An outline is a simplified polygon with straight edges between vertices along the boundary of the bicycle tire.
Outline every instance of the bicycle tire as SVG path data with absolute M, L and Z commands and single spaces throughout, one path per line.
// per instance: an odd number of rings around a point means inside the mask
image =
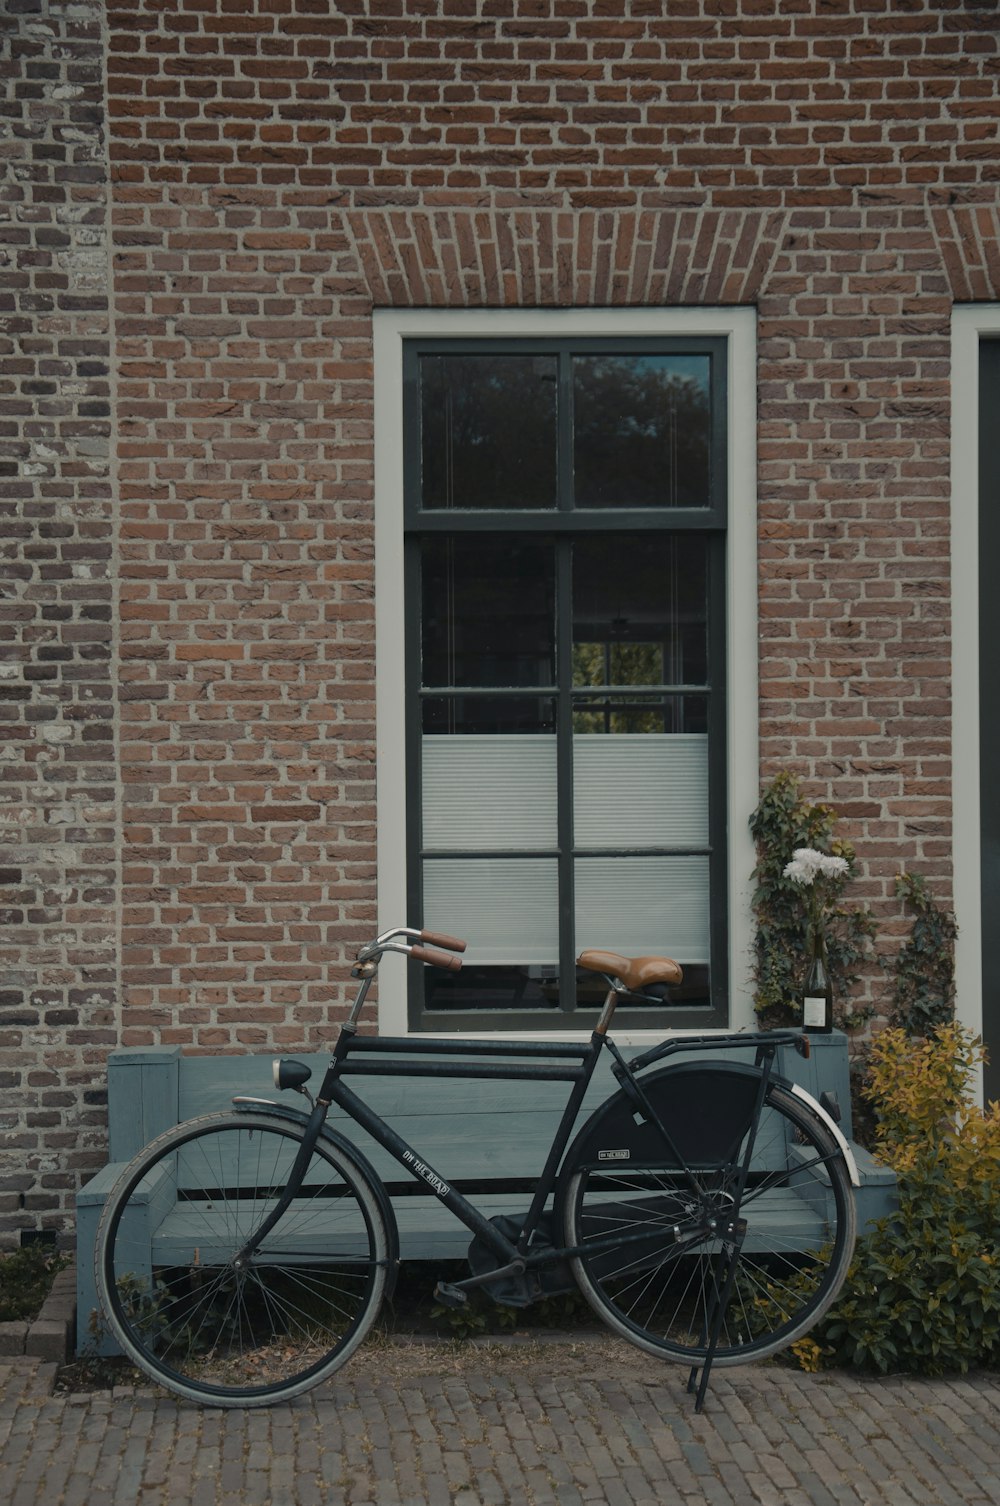
M 645 1124 L 641 1155 L 618 1166 L 615 1144 L 599 1151 L 601 1118 L 622 1139 L 623 1111 L 634 1124 L 632 1106 L 623 1093 L 608 1102 L 582 1130 L 568 1153 L 561 1202 L 561 1222 L 567 1247 L 582 1251 L 569 1260 L 580 1290 L 596 1313 L 617 1333 L 652 1354 L 696 1366 L 707 1357 L 709 1326 L 731 1260 L 737 1262 L 731 1296 L 720 1325 L 713 1363 L 731 1365 L 763 1359 L 803 1337 L 834 1301 L 850 1266 L 856 1235 L 856 1210 L 849 1173 L 840 1147 L 820 1117 L 785 1087 L 772 1082 L 766 1092 L 743 1197 L 737 1209 L 732 1200 L 741 1157 L 747 1145 L 745 1124 L 737 1128 L 724 1155 L 727 1133 L 717 1133 L 715 1149 L 693 1165 L 704 1205 L 747 1221 L 743 1239 L 693 1234 L 693 1197 L 679 1172 L 678 1159 L 691 1163 L 688 1148 L 678 1156 L 664 1149 L 662 1136 Z M 695 1101 L 723 1106 L 760 1081 L 756 1068 L 723 1063 L 671 1067 L 647 1087 L 671 1141 L 690 1146 L 692 1130 L 685 1118 Z M 688 1079 L 680 1107 L 667 1079 Z M 613 1250 L 606 1248 L 611 1235 L 623 1237 Z
M 317 1142 L 297 1196 L 259 1248 L 240 1266 L 234 1260 L 283 1192 L 303 1131 L 297 1122 L 262 1113 L 225 1113 L 201 1116 L 155 1138 L 125 1169 L 109 1196 L 99 1224 L 95 1249 L 96 1287 L 111 1330 L 126 1355 L 151 1378 L 183 1398 L 210 1405 L 252 1407 L 287 1400 L 326 1380 L 350 1358 L 375 1321 L 387 1286 L 390 1243 L 378 1193 L 365 1169 L 341 1147 L 322 1136 Z

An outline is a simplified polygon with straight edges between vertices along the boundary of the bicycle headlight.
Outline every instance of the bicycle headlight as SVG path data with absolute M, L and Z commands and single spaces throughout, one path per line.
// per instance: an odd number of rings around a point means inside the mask
M 300 1092 L 304 1090 L 304 1086 L 311 1076 L 311 1068 L 302 1062 L 291 1059 L 275 1058 L 272 1065 L 273 1082 L 279 1090 L 293 1089 Z

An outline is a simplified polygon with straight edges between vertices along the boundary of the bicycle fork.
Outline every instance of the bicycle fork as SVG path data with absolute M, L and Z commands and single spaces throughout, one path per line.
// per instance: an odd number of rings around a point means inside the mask
M 268 1235 L 284 1215 L 299 1191 L 327 1116 L 329 1104 L 321 1100 L 315 1104 L 307 1122 L 285 1186 L 272 1211 L 233 1257 L 230 1263 L 234 1270 L 241 1272 Z

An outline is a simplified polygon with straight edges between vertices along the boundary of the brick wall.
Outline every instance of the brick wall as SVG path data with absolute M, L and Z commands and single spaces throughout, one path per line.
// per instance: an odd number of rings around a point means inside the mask
M 80 1175 L 101 1162 L 104 1139 L 103 1057 L 116 1038 L 117 778 L 113 737 L 113 683 L 110 660 L 113 610 L 106 214 L 101 35 L 98 7 L 9 0 L 0 17 L 3 82 L 0 286 L 0 1091 L 0 1239 L 12 1240 L 20 1229 L 62 1225 Z
M 765 770 L 793 766 L 840 811 L 865 862 L 868 895 L 891 897 L 894 877 L 904 864 L 935 876 L 946 894 L 950 861 L 949 320 L 952 300 L 922 211 L 884 205 L 791 216 L 788 243 L 760 306 L 760 484 L 762 754 Z M 883 927 L 893 913 L 883 905 Z
M 920 867 L 945 899 L 950 887 L 949 318 L 953 299 L 998 298 L 998 23 L 994 0 L 858 0 L 858 4 L 564 0 L 493 5 L 464 0 L 170 0 L 106 0 L 106 39 L 116 384 L 118 772 L 125 794 L 119 954 L 123 983 L 116 1038 L 210 1050 L 322 1042 L 341 1008 L 345 952 L 374 918 L 375 857 L 371 306 L 756 303 L 759 313 L 759 390 L 762 773 L 797 768 L 812 794 L 834 800 L 866 861 L 865 887 L 889 932 L 899 920 L 890 881 L 902 861 Z M 67 1074 L 101 1041 L 98 1015 L 66 1050 Z M 21 56 L 46 42 L 26 8 L 13 24 Z M 47 26 L 91 13 L 78 6 L 44 9 Z M 104 475 L 85 481 L 103 523 Z M 38 182 L 53 170 L 42 150 Z

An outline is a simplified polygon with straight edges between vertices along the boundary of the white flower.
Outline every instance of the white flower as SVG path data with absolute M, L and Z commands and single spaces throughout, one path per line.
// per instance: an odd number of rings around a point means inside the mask
M 811 886 L 819 876 L 835 879 L 846 876 L 850 867 L 846 859 L 826 854 L 812 848 L 800 848 L 793 851 L 792 859 L 783 870 L 783 876 L 803 886 Z

